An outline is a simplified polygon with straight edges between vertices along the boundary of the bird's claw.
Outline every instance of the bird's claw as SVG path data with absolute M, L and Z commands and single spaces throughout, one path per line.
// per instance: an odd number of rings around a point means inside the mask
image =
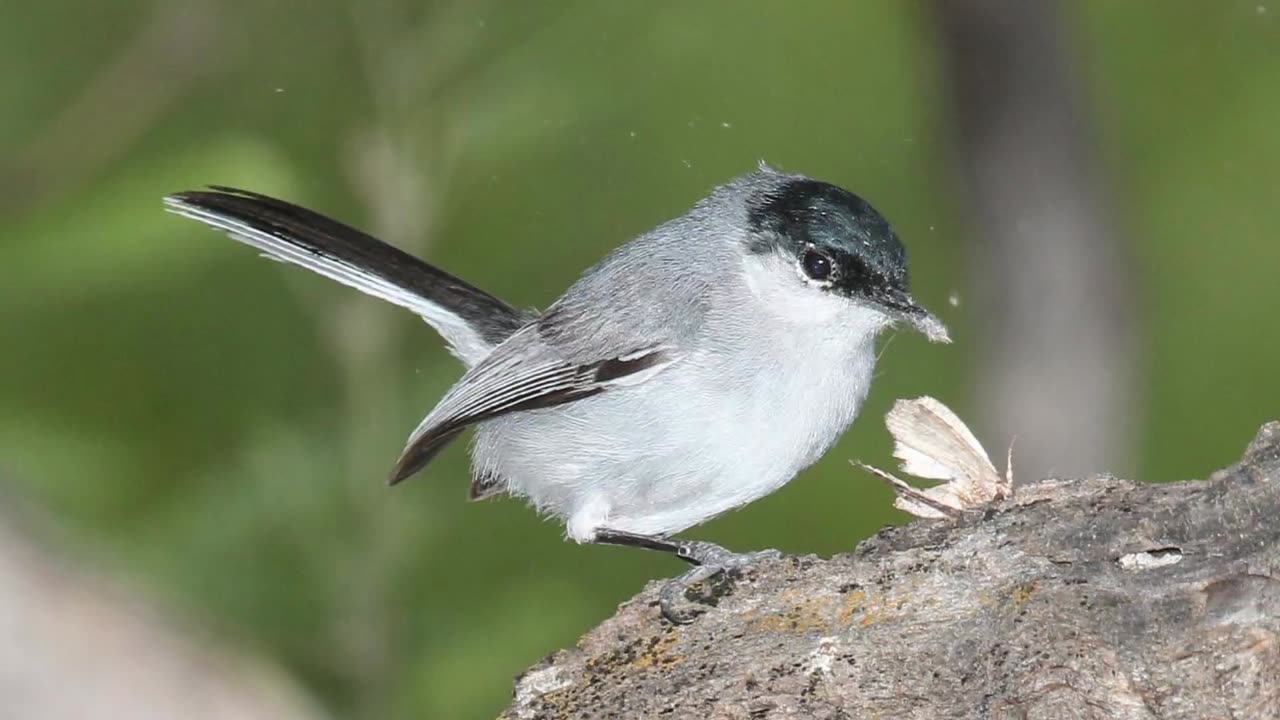
M 720 575 L 727 571 L 742 569 L 762 561 L 781 557 L 781 551 L 770 549 L 746 553 L 735 553 L 713 543 L 702 541 L 684 541 L 678 547 L 677 556 L 695 566 L 680 576 L 667 582 L 659 594 L 659 605 L 663 616 L 674 625 L 687 624 L 706 611 L 703 603 L 689 603 L 687 593 L 691 586 Z M 685 609 L 677 608 L 682 604 L 690 605 Z

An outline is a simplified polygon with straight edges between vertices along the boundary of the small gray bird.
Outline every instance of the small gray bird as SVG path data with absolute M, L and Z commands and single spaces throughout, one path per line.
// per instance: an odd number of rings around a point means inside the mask
M 949 341 L 944 325 L 909 296 L 905 249 L 880 213 L 850 191 L 803 176 L 761 167 L 716 189 L 691 210 L 620 247 L 585 273 L 544 313 L 524 311 L 353 228 L 306 209 L 260 194 L 223 187 L 173 194 L 164 200 L 169 211 L 210 225 L 280 261 L 293 263 L 414 312 L 435 328 L 468 370 L 413 432 L 389 479 L 395 484 L 417 472 L 468 426 L 473 426 L 471 499 L 510 492 L 565 523 L 567 536 L 575 541 L 635 546 L 673 553 L 695 566 L 661 592 L 662 613 L 675 623 L 693 616 L 674 607 L 689 584 L 777 552 L 735 553 L 708 542 L 673 539 L 673 534 L 775 491 L 821 457 L 854 420 L 870 388 L 879 332 L 901 321 L 939 342 Z

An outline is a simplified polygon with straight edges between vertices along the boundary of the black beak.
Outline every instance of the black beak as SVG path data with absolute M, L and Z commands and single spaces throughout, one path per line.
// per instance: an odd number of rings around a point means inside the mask
M 875 298 L 876 302 L 883 307 L 894 320 L 906 323 L 926 336 L 932 343 L 951 343 L 947 328 L 937 317 L 913 300 L 910 295 L 900 290 L 891 289 L 878 294 Z

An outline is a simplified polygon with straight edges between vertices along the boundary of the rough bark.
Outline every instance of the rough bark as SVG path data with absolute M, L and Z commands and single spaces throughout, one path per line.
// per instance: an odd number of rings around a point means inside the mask
M 557 652 L 519 678 L 506 718 L 1162 718 L 1280 718 L 1280 423 L 1265 425 L 1240 462 L 1206 480 L 1156 485 L 1105 477 L 1045 481 L 1020 488 L 1012 501 L 950 521 L 920 521 L 881 532 L 846 556 L 785 558 L 701 591 L 713 607 L 690 625 L 675 627 L 661 620 L 656 607 L 658 583 L 653 583 L 571 649 Z

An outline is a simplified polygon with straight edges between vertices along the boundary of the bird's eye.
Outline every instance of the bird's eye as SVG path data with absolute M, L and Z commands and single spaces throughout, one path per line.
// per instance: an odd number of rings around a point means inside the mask
M 811 279 L 817 281 L 826 281 L 830 279 L 833 271 L 833 263 L 829 257 L 814 249 L 806 249 L 801 258 L 801 266 L 805 274 Z

